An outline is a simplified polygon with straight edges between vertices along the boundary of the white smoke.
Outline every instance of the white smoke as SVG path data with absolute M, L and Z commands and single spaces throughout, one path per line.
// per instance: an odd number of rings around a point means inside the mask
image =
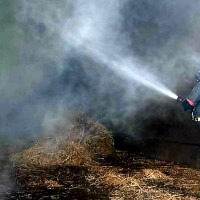
M 158 79 L 143 68 L 139 62 L 133 59 L 127 59 L 127 56 L 124 55 L 124 51 L 127 52 L 126 42 L 125 39 L 122 41 L 120 36 L 121 30 L 122 17 L 120 11 L 123 5 L 123 3 L 119 1 L 110 1 L 109 3 L 102 1 L 87 1 L 87 4 L 85 1 L 81 1 L 82 6 L 78 6 L 77 2 L 74 4 L 78 7 L 75 11 L 75 13 L 71 20 L 67 21 L 63 32 L 64 32 L 63 36 L 67 43 L 77 48 L 81 51 L 85 52 L 86 51 L 88 55 L 99 61 L 104 63 L 111 69 L 120 76 L 127 80 L 127 84 L 134 84 L 133 82 L 135 81 L 145 86 L 155 90 L 163 94 L 175 99 L 177 98 L 177 95 L 172 92 L 160 83 Z M 74 24 L 74 27 L 69 25 Z
M 41 126 L 45 117 L 45 125 L 49 115 L 53 110 L 58 116 L 59 106 L 63 105 L 63 109 L 69 105 L 80 105 L 87 110 L 92 106 L 93 112 L 100 113 L 108 119 L 117 111 L 116 107 L 120 107 L 121 111 L 136 111 L 147 104 L 150 98 L 156 101 L 166 101 L 170 100 L 155 90 L 176 99 L 176 95 L 172 91 L 177 92 L 177 88 L 180 84 L 178 76 L 191 78 L 196 69 L 192 55 L 199 55 L 195 42 L 197 38 L 197 31 L 191 20 L 198 21 L 198 16 L 191 13 L 197 13 L 198 8 L 185 1 L 179 8 L 181 12 L 178 12 L 178 3 L 172 3 L 165 1 L 155 4 L 151 1 L 125 1 L 113 0 L 109 1 L 103 0 L 63 0 L 59 1 L 53 0 L 45 1 L 25 0 L 20 0 L 12 4 L 16 5 L 16 32 L 19 36 L 18 50 L 19 56 L 19 62 L 0 78 L 0 90 L 2 98 L 0 104 L 5 106 L 0 116 L 3 122 L 1 128 L 2 132 L 30 132 L 37 127 Z M 98 92 L 97 100 L 94 104 L 89 95 L 93 92 L 87 93 L 90 88 Z M 109 90 L 112 95 L 110 108 L 105 109 L 107 105 L 106 98 Z M 13 116 L 10 127 L 5 122 L 11 120 L 7 116 Z M 118 89 L 123 90 L 118 98 Z M 88 89 L 82 89 L 82 85 L 87 85 Z M 118 103 L 113 100 L 119 98 Z M 187 32 L 189 24 L 191 29 Z M 98 72 L 101 67 L 103 72 Z M 30 120 L 33 125 L 28 125 Z M 82 71 L 79 72 L 78 65 Z M 111 86 L 112 82 L 117 83 Z
M 73 64 L 63 64 L 63 60 L 68 61 L 72 56 L 76 61 L 80 59 L 79 55 L 83 54 L 82 60 L 87 60 L 86 56 L 98 63 L 92 70 L 88 70 L 89 78 L 97 78 L 94 71 L 102 65 L 113 72 L 112 80 L 120 83 L 121 79 L 123 80 L 123 88 L 126 94 L 120 98 L 129 104 L 124 106 L 124 112 L 128 108 L 136 112 L 138 108 L 146 105 L 150 99 L 168 101 L 168 98 L 164 97 L 160 93 L 167 95 L 175 99 L 177 97 L 168 87 L 176 92 L 176 86 L 180 84 L 176 76 L 181 76 L 186 73 L 193 61 L 191 57 L 193 49 L 189 55 L 187 50 L 182 50 L 185 41 L 189 42 L 189 39 L 176 42 L 178 30 L 171 33 L 167 26 L 177 26 L 177 24 L 184 27 L 184 14 L 177 16 L 176 9 L 176 4 L 165 2 L 160 3 L 167 11 L 160 12 L 160 7 L 153 6 L 152 2 L 146 3 L 150 7 L 145 10 L 143 6 L 144 2 L 137 2 L 113 0 L 109 1 L 103 0 L 76 0 L 72 1 L 68 0 L 57 1 L 53 0 L 47 1 L 31 1 L 19 0 L 17 14 L 19 28 L 23 34 L 20 50 L 21 66 L 17 68 L 23 75 L 20 81 L 16 81 L 14 88 L 22 99 L 24 98 L 23 93 L 30 94 L 32 98 L 37 99 L 34 110 L 37 112 L 35 118 L 41 118 L 45 117 L 45 125 L 51 111 L 44 111 L 52 108 L 51 104 L 57 91 L 61 91 L 62 86 L 57 89 L 53 89 L 50 99 L 50 105 L 45 101 L 49 101 L 40 94 L 38 95 L 37 88 L 48 88 L 56 80 L 65 73 L 67 68 L 74 68 Z M 73 94 L 73 85 L 70 89 L 70 82 L 68 90 L 57 98 L 54 106 L 59 108 L 59 104 L 71 104 L 71 102 L 79 102 L 88 109 L 90 103 L 88 94 L 80 89 L 81 99 Z M 108 90 L 112 89 L 106 85 L 105 80 L 109 79 L 108 75 L 102 74 L 100 81 L 96 83 L 96 89 L 103 95 Z M 167 40 L 162 46 L 158 46 L 157 41 L 162 39 L 161 31 L 165 31 Z M 103 99 L 96 103 L 96 112 L 103 112 L 97 108 L 105 104 Z M 142 55 L 138 54 L 145 49 L 151 49 L 154 55 L 149 52 Z M 112 117 L 109 113 L 113 113 L 113 108 L 107 110 L 107 118 Z M 195 67 L 187 73 L 190 77 L 194 73 Z M 75 71 L 77 74 L 73 74 L 77 82 L 79 81 L 78 71 Z M 186 3 L 179 9 L 184 10 L 189 5 Z M 184 62 L 184 66 L 176 66 L 179 61 Z M 170 50 L 178 54 L 170 57 Z M 94 82 L 88 81 L 89 87 L 93 87 Z M 171 49 L 169 49 L 177 44 L 177 50 Z M 172 13 L 169 19 L 167 17 L 171 9 Z M 147 22 L 153 26 L 148 29 Z M 156 41 L 155 36 L 158 32 L 158 37 Z M 17 73 L 12 73 L 15 78 Z M 153 13 L 152 9 L 155 9 L 155 14 Z M 89 68 L 87 65 L 82 68 Z M 175 37 L 171 40 L 171 35 Z M 15 92 L 11 92 L 14 97 Z M 117 95 L 113 93 L 113 98 Z M 174 23 L 171 21 L 175 18 Z M 188 65 L 185 64 L 187 59 Z M 155 45 L 158 50 L 155 50 Z M 57 111 L 54 112 L 58 115 Z

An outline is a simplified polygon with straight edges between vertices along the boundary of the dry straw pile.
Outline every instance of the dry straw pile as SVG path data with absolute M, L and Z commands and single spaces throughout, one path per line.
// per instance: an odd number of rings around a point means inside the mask
M 106 129 L 101 123 L 95 122 L 82 113 L 77 113 L 71 120 L 70 125 L 69 123 L 64 127 L 56 127 L 55 132 L 52 136 L 40 138 L 34 145 L 27 149 L 17 154 L 12 157 L 12 161 L 18 164 L 39 166 L 68 165 L 75 165 L 90 164 L 96 161 L 100 158 L 105 158 L 111 155 L 114 151 L 113 139 L 111 132 Z

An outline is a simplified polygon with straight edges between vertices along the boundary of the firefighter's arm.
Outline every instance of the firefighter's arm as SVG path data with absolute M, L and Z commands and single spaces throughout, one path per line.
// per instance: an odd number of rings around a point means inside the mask
M 197 101 L 198 103 L 200 99 L 200 83 L 197 83 L 193 89 L 192 90 L 189 96 L 181 101 L 182 105 L 185 111 L 186 110 L 192 110 L 194 107 Z
M 194 107 L 195 103 L 190 99 L 186 99 L 188 98 L 182 100 L 184 101 L 181 102 L 184 110 L 186 111 L 187 110 L 192 110 Z
M 185 111 L 190 109 L 191 111 L 193 109 L 195 104 L 194 103 L 191 99 L 187 98 L 183 98 L 179 96 L 177 99 L 177 101 L 181 103 L 183 107 L 183 108 Z

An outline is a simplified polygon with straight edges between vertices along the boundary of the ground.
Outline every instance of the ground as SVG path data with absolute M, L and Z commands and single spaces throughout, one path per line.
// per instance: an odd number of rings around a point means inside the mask
M 6 172 L 11 171 L 11 177 L 15 185 L 11 184 L 8 190 L 4 190 L 4 199 L 32 199 L 36 200 L 59 199 L 68 199 L 73 200 L 77 199 L 86 200 L 92 199 L 97 200 L 130 200 L 134 199 L 143 200 L 191 200 L 200 199 L 200 170 L 191 168 L 171 162 L 148 159 L 139 153 L 136 154 L 125 151 L 120 151 L 115 149 L 112 134 L 107 128 L 98 122 L 93 121 L 84 114 L 80 113 L 71 119 L 71 124 L 59 124 L 54 127 L 54 134 L 50 136 L 38 138 L 38 140 L 26 149 L 16 153 L 16 151 L 9 155 L 10 165 L 6 164 L 7 168 L 2 170 Z M 3 175 L 0 179 L 0 184 L 2 179 Z M 8 185 L 3 183 L 3 186 Z M 3 161 L 7 162 L 8 159 Z
M 122 151 L 116 151 L 113 155 L 105 159 L 100 159 L 95 163 L 86 165 L 74 166 L 59 166 L 44 167 L 32 166 L 32 167 L 24 165 L 14 167 L 14 173 L 16 178 L 16 182 L 19 189 L 14 192 L 7 192 L 5 198 L 8 199 L 64 199 L 96 199 L 127 200 L 131 199 L 152 200 L 160 199 L 167 200 L 191 200 L 200 199 L 200 169 L 193 169 L 170 162 L 147 159 L 145 157 Z

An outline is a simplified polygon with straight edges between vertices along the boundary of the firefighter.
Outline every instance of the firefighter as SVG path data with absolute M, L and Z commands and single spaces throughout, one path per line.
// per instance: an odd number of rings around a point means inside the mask
M 197 82 L 197 83 L 193 89 L 192 90 L 188 97 L 184 99 L 185 98 L 178 97 L 177 100 L 179 102 L 181 102 L 184 110 L 191 110 L 192 114 L 192 120 L 196 121 L 198 124 L 199 126 L 200 124 L 200 71 L 198 71 L 194 76 Z

